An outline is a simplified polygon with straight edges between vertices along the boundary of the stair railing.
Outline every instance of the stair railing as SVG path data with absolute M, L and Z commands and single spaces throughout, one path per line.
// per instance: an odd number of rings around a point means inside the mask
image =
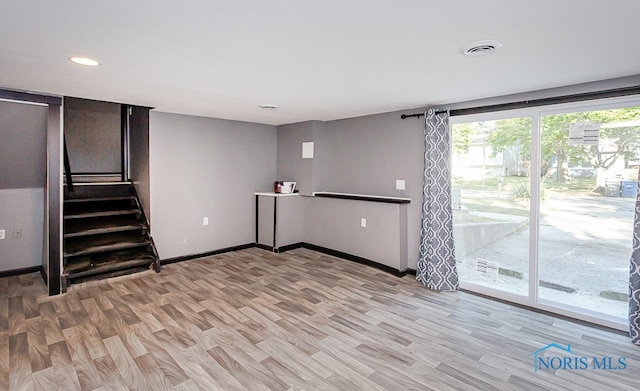
M 69 158 L 67 149 L 66 138 L 63 137 L 63 143 L 64 167 L 65 175 L 66 179 L 67 189 L 70 192 L 74 192 L 72 175 L 71 171 Z

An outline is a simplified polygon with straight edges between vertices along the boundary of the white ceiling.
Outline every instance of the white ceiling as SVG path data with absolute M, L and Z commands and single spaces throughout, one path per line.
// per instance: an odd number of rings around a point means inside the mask
M 638 31 L 639 0 L 582 1 L 578 0 L 438 0 L 183 0 L 179 1 L 145 0 L 0 0 L 0 87 L 150 106 L 163 111 L 280 125 L 307 120 L 329 120 L 483 98 L 640 74 L 640 35 Z M 458 50 L 469 42 L 494 38 L 504 44 L 503 49 L 489 56 L 470 58 L 462 56 Z M 91 56 L 103 65 L 90 69 L 70 63 L 68 56 Z M 258 104 L 279 104 L 279 110 L 260 110 Z

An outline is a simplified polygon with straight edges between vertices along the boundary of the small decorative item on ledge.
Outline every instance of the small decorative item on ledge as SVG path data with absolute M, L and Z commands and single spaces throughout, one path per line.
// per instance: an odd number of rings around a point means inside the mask
M 296 182 L 279 181 L 275 181 L 277 182 L 274 182 L 274 192 L 277 193 L 287 194 L 292 193 L 295 191 Z

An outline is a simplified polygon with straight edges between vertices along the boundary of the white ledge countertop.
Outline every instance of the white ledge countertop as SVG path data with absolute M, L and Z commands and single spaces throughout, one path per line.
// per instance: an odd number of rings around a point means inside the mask
M 285 193 L 265 192 L 256 192 L 255 195 L 262 196 L 276 197 L 293 196 L 297 196 L 300 194 L 298 193 Z

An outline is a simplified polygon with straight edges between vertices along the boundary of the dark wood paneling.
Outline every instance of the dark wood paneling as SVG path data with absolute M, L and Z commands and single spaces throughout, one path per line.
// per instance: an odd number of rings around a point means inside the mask
M 43 266 L 47 274 L 48 279 L 49 295 L 55 295 L 60 293 L 61 289 L 60 283 L 61 267 L 62 241 L 62 223 L 61 219 L 62 207 L 62 114 L 60 105 L 49 105 L 47 128 L 47 141 L 48 163 L 46 197 L 48 216 L 48 223 L 47 227 L 48 235 L 48 265 Z
M 51 105 L 58 105 L 58 106 L 62 104 L 62 98 L 58 96 L 52 96 L 46 95 L 36 94 L 25 92 L 0 89 L 0 98 L 2 99 L 13 100 L 22 102 L 26 102 L 39 103 Z
M 129 168 L 128 177 L 133 183 L 145 214 L 149 222 L 152 218 L 150 208 L 149 145 L 149 108 L 136 106 L 128 106 L 130 110 L 128 118 L 128 134 L 129 138 L 128 143 L 129 153 L 128 160 Z
M 122 165 L 121 114 L 119 104 L 115 103 L 68 97 L 64 97 L 64 135 L 72 173 L 85 173 L 104 174 L 117 172 L 119 176 Z

